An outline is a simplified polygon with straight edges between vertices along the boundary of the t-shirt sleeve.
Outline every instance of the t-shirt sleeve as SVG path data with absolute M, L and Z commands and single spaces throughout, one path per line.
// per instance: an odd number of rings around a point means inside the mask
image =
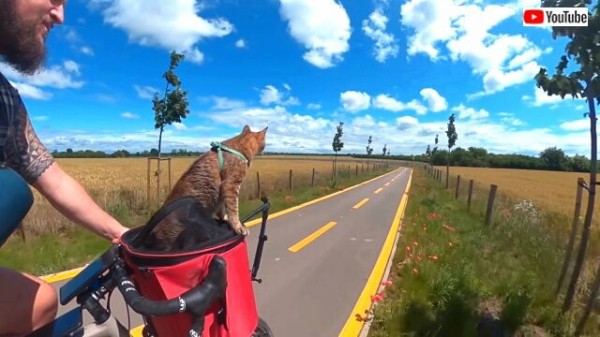
M 6 164 L 16 170 L 29 183 L 35 182 L 42 174 L 55 161 L 51 154 L 39 139 L 32 125 L 25 107 L 21 99 L 18 99 L 14 118 L 10 127 L 5 144 L 5 148 Z

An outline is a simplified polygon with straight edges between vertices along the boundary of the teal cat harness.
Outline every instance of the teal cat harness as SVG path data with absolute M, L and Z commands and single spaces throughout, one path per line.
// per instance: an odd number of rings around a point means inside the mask
M 224 164 L 223 156 L 222 151 L 226 151 L 237 156 L 243 160 L 246 164 L 247 165 L 249 164 L 248 160 L 243 154 L 238 151 L 227 146 L 219 142 L 211 142 L 211 150 L 216 151 L 218 156 L 219 169 L 222 169 Z

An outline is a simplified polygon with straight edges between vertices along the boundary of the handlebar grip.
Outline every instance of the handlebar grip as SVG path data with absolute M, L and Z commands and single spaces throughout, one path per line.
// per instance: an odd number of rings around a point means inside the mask
M 168 315 L 188 311 L 197 316 L 203 316 L 212 303 L 224 296 L 226 285 L 226 270 L 225 260 L 219 256 L 215 256 L 212 260 L 209 266 L 209 270 L 205 279 L 197 286 L 189 290 L 178 297 L 168 300 L 151 300 L 144 297 L 138 292 L 128 275 L 124 267 L 120 264 L 115 264 L 113 276 L 119 289 L 123 296 L 126 303 L 136 312 L 143 315 L 154 316 Z

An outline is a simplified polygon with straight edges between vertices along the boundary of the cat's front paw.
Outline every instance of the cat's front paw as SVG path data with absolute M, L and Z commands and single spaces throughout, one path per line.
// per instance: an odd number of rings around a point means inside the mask
M 240 223 L 233 225 L 233 229 L 237 234 L 241 234 L 245 236 L 246 236 L 250 233 L 249 232 L 248 228 Z

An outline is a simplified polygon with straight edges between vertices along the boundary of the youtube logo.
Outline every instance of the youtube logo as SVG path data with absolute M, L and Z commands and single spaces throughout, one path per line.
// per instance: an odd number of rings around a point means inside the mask
M 544 11 L 540 9 L 525 9 L 523 12 L 523 23 L 529 25 L 539 25 L 544 23 Z
M 537 8 L 529 8 L 523 9 L 523 25 L 526 26 L 549 27 L 583 27 L 588 26 L 588 17 L 589 15 L 587 7 L 539 7 Z

